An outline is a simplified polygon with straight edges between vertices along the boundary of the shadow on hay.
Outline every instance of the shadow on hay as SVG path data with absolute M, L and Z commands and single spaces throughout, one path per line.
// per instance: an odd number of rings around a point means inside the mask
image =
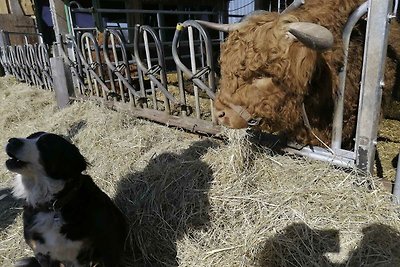
M 344 266 L 400 266 L 400 233 L 392 227 L 382 224 L 372 224 L 362 229 L 363 238 L 359 244 L 358 248 L 350 253 L 350 257 L 348 261 Z
M 355 266 L 400 266 L 400 233 L 389 226 L 381 224 L 372 224 L 362 229 L 363 237 L 354 251 L 350 251 L 348 260 L 343 263 L 334 263 L 329 260 L 325 253 L 340 253 L 340 246 L 339 231 L 334 229 L 322 230 L 318 230 L 312 229 L 303 223 L 295 223 L 283 229 L 283 232 L 266 241 L 263 249 L 258 256 L 258 266 L 266 267 L 305 266 L 332 266 L 336 267 Z
M 200 159 L 206 153 L 209 148 L 217 147 L 217 143 L 208 139 L 194 143 L 180 154 L 170 153 L 163 153 L 152 158 L 143 171 L 132 173 L 123 178 L 119 184 L 115 199 L 130 221 L 133 251 L 126 266 L 178 266 L 176 242 L 191 230 L 204 229 L 209 223 L 209 202 L 207 194 L 213 177 L 212 169 Z
M 15 218 L 21 213 L 22 202 L 17 200 L 12 197 L 12 189 L 8 188 L 3 188 L 5 189 L 0 189 L 0 232 L 2 231 L 10 225 L 14 223 Z
M 70 140 L 76 136 L 79 132 L 87 127 L 87 123 L 86 120 L 80 120 L 76 122 L 75 122 L 71 125 L 67 131 L 67 135 L 66 137 Z

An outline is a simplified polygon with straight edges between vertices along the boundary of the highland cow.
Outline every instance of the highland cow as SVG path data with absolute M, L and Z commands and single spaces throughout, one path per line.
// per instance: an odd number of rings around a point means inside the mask
M 344 53 L 342 41 L 342 32 L 347 20 L 354 10 L 366 1 L 360 0 L 307 0 L 302 6 L 281 14 L 274 12 L 259 12 L 248 17 L 240 23 L 231 25 L 220 25 L 198 21 L 204 25 L 216 29 L 229 31 L 229 35 L 222 45 L 220 58 L 221 74 L 219 90 L 215 100 L 216 114 L 220 123 L 231 128 L 246 128 L 250 124 L 256 124 L 255 128 L 265 131 L 282 134 L 289 139 L 302 144 L 319 145 L 323 142 L 329 144 L 331 139 L 333 114 L 338 91 L 339 73 L 344 63 Z M 342 142 L 344 147 L 349 147 L 355 134 L 365 35 L 365 21 L 360 21 L 353 30 L 349 50 L 344 107 Z M 397 21 L 392 22 L 388 48 L 395 52 L 387 54 L 384 92 L 389 95 L 396 82 L 397 57 L 400 51 L 400 32 Z

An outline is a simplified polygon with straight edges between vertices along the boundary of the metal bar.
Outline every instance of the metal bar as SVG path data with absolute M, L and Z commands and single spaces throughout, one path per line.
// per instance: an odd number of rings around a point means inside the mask
M 86 61 L 89 65 L 89 67 L 90 69 L 92 64 L 93 66 L 93 60 L 90 42 L 88 37 L 85 37 L 88 35 L 83 34 L 81 37 L 81 49 Z M 96 79 L 93 79 L 90 74 L 89 72 L 88 75 L 88 83 L 93 84 L 95 90 L 96 96 L 100 96 L 100 93 Z
M 110 91 L 103 80 L 97 74 L 89 65 L 81 51 L 79 47 L 74 39 L 71 39 L 71 42 L 77 54 L 77 59 L 78 57 L 80 59 L 80 63 L 78 63 L 83 65 L 83 70 L 88 78 L 89 80 L 92 75 L 95 78 L 98 83 L 102 86 L 103 90 L 107 93 Z M 70 60 L 67 56 L 64 50 L 62 48 L 61 53 L 62 51 L 62 56 L 67 62 L 71 67 L 74 63 L 70 61 Z M 92 90 L 91 86 L 91 82 L 88 81 L 90 91 L 91 90 Z M 79 73 L 79 77 L 82 77 L 81 73 L 80 75 Z M 72 72 L 72 67 L 71 70 Z
M 15 49 L 14 47 L 9 45 L 7 51 L 6 50 L 6 55 L 10 64 L 11 71 L 12 75 L 16 77 L 19 80 L 23 80 L 19 72 L 19 67 L 18 69 L 17 63 L 15 51 Z
M 184 87 L 184 81 L 182 69 L 181 71 L 177 65 L 177 76 L 178 84 L 180 95 L 180 101 L 183 105 L 183 107 L 185 107 L 187 106 L 186 95 L 186 93 Z M 182 110 L 182 116 L 185 117 L 188 115 L 189 115 L 187 110 L 185 108 L 183 109 Z
M 190 25 L 188 28 L 189 44 L 190 57 L 191 65 L 191 69 L 192 73 L 197 73 L 196 62 L 193 40 L 193 29 Z M 199 95 L 198 88 L 195 83 L 194 85 L 193 83 L 193 87 L 195 102 L 195 104 L 196 118 L 200 119 L 201 112 L 200 107 Z
M 148 44 L 148 40 L 147 33 L 145 30 L 143 33 L 143 38 L 145 50 L 146 59 L 147 63 L 147 68 L 150 69 L 151 69 L 152 66 L 150 58 L 150 52 Z M 150 85 L 152 94 L 153 104 L 154 109 L 158 109 L 157 106 L 157 100 L 156 96 L 155 87 L 153 81 L 150 81 Z
M 368 2 L 365 2 L 352 13 L 347 22 L 343 31 L 342 36 L 344 52 L 344 58 L 343 67 L 339 73 L 339 84 L 338 93 L 335 105 L 332 130 L 332 136 L 331 147 L 337 149 L 341 148 L 342 138 L 343 119 L 344 105 L 344 99 L 347 68 L 349 48 L 350 39 L 352 31 L 354 27 L 361 17 L 366 14 L 368 7 Z
M 130 13 L 151 14 L 158 13 L 163 14 L 167 14 L 169 15 L 174 14 L 199 15 L 217 15 L 218 13 L 219 12 L 207 11 L 189 11 L 167 10 L 154 10 L 132 9 L 111 9 L 97 8 L 99 9 L 91 8 L 72 8 L 71 10 L 72 12 L 93 13 Z
M 391 14 L 391 18 L 396 18 L 397 16 L 398 6 L 399 4 L 399 0 L 395 0 L 394 3 L 393 13 Z
M 116 50 L 115 42 L 114 37 L 111 33 L 110 37 L 111 45 L 111 49 L 113 56 L 114 60 L 114 64 L 117 66 L 119 65 L 118 58 Z M 123 85 L 120 79 L 118 79 L 118 84 L 120 91 L 121 98 L 124 103 L 126 101 L 124 96 Z M 107 51 L 106 53 L 108 53 Z
M 33 35 L 42 36 L 42 33 L 38 33 L 24 32 L 20 32 L 6 31 L 2 31 L 5 33 L 11 35 Z
M 173 57 L 178 69 L 182 70 L 200 89 L 204 90 L 211 99 L 215 99 L 215 90 L 209 87 L 200 79 L 185 66 L 180 59 L 178 52 L 179 42 L 180 37 L 183 30 L 190 25 L 197 28 L 204 38 L 208 40 L 208 34 L 200 24 L 195 21 L 187 21 L 182 24 L 178 24 L 175 33 L 173 40 L 172 49 L 172 53 Z M 206 42 L 206 49 L 211 53 L 211 44 L 208 42 Z
M 133 105 L 135 105 L 134 100 L 134 96 L 140 99 L 143 98 L 137 90 L 132 84 L 132 80 L 129 71 L 129 63 L 127 57 L 126 48 L 119 33 L 117 31 L 110 29 L 106 29 L 104 32 L 104 44 L 103 48 L 105 61 L 108 67 L 118 78 L 124 85 L 128 90 L 129 97 Z M 116 37 L 119 44 L 119 47 L 121 50 L 122 57 L 125 68 L 125 77 L 123 77 L 119 70 L 114 66 L 109 57 L 107 52 L 108 42 L 108 36 Z
M 112 29 L 127 30 L 136 28 L 134 26 L 130 26 L 124 27 L 119 26 L 107 25 L 107 28 Z M 156 30 L 162 29 L 167 30 L 175 30 L 175 27 L 169 26 L 158 26 L 156 27 L 151 27 Z M 74 29 L 77 30 L 96 30 L 96 28 L 95 27 L 83 28 L 85 27 L 80 28 L 78 27 Z
M 369 0 L 368 16 L 363 64 L 361 84 L 361 91 L 359 105 L 358 121 L 356 133 L 356 143 L 355 147 L 356 157 L 356 164 L 359 169 L 368 173 L 372 173 L 377 139 L 378 121 L 382 95 L 383 79 L 384 65 L 386 56 L 389 25 L 389 18 L 388 14 L 392 11 L 392 0 Z
M 221 44 L 225 38 L 225 35 L 223 31 L 219 31 L 219 41 L 218 39 L 219 44 Z M 222 12 L 221 12 L 218 17 L 218 22 L 221 24 L 225 23 L 224 22 L 224 17 Z M 210 41 L 213 42 L 213 40 Z
M 82 34 L 81 38 L 82 52 L 86 50 L 87 53 L 83 53 L 84 56 L 88 55 L 88 58 L 86 58 L 87 63 L 88 63 L 90 68 L 93 69 L 97 69 L 97 74 L 100 78 L 100 79 L 104 81 L 104 77 L 102 71 L 100 56 L 99 46 L 97 41 L 93 34 L 89 32 L 86 32 Z M 97 80 L 95 77 L 95 79 L 89 78 L 88 82 L 92 82 L 92 79 L 96 90 L 97 97 L 98 96 L 100 96 L 100 92 Z M 102 92 L 103 98 L 106 94 L 106 91 L 105 93 L 103 86 L 102 88 Z M 92 51 L 94 50 L 94 54 L 96 58 L 96 60 L 93 59 Z M 92 43 L 93 45 L 90 44 Z
M 317 160 L 329 162 L 335 165 L 343 167 L 350 168 L 354 167 L 354 154 L 355 153 L 343 150 L 337 150 L 334 155 L 328 150 L 319 147 L 315 147 L 311 150 L 309 147 L 305 147 L 300 150 L 289 147 L 284 149 L 286 152 L 306 157 Z
M 158 12 L 157 13 L 157 23 L 158 27 L 154 27 L 154 29 L 157 29 L 159 33 L 159 39 L 162 43 L 165 39 L 165 31 L 162 30 L 165 29 L 174 29 L 174 27 L 166 27 L 162 26 L 165 25 L 164 16 L 164 15 Z
M 175 104 L 180 104 L 178 100 L 167 90 L 167 80 L 165 68 L 164 53 L 161 44 L 158 39 L 157 34 L 150 26 L 142 25 L 144 26 L 136 25 L 134 37 L 134 53 L 137 65 L 139 70 L 144 72 L 145 75 L 157 86 L 156 88 L 162 92 L 164 96 L 165 103 L 165 107 L 166 111 L 170 111 L 169 101 L 171 101 Z M 145 66 L 140 56 L 139 49 L 139 35 L 142 31 L 143 33 L 147 32 L 152 37 L 156 45 L 157 57 L 158 61 L 158 65 L 155 65 L 150 68 Z M 155 75 L 156 72 L 158 72 L 160 77 L 160 81 Z
M 294 0 L 286 9 L 281 12 L 282 14 L 287 13 L 287 12 L 295 9 L 299 7 L 305 3 L 305 0 Z M 270 7 L 270 12 L 271 10 L 271 6 Z M 271 1 L 270 4 L 271 5 Z M 280 11 L 279 9 L 278 11 Z

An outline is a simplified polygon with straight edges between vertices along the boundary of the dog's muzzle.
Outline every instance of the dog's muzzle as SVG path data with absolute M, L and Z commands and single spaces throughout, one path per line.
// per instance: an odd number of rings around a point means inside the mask
M 8 170 L 12 171 L 17 170 L 25 166 L 27 163 L 18 159 L 17 155 L 19 150 L 23 147 L 24 143 L 19 139 L 15 138 L 10 138 L 5 148 L 7 155 L 11 158 L 6 161 L 6 166 Z

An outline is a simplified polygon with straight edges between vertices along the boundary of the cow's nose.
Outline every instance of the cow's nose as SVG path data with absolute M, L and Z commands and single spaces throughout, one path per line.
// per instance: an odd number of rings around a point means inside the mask
M 219 118 L 223 118 L 225 116 L 225 112 L 222 111 L 218 111 L 220 112 L 217 112 L 217 117 Z

